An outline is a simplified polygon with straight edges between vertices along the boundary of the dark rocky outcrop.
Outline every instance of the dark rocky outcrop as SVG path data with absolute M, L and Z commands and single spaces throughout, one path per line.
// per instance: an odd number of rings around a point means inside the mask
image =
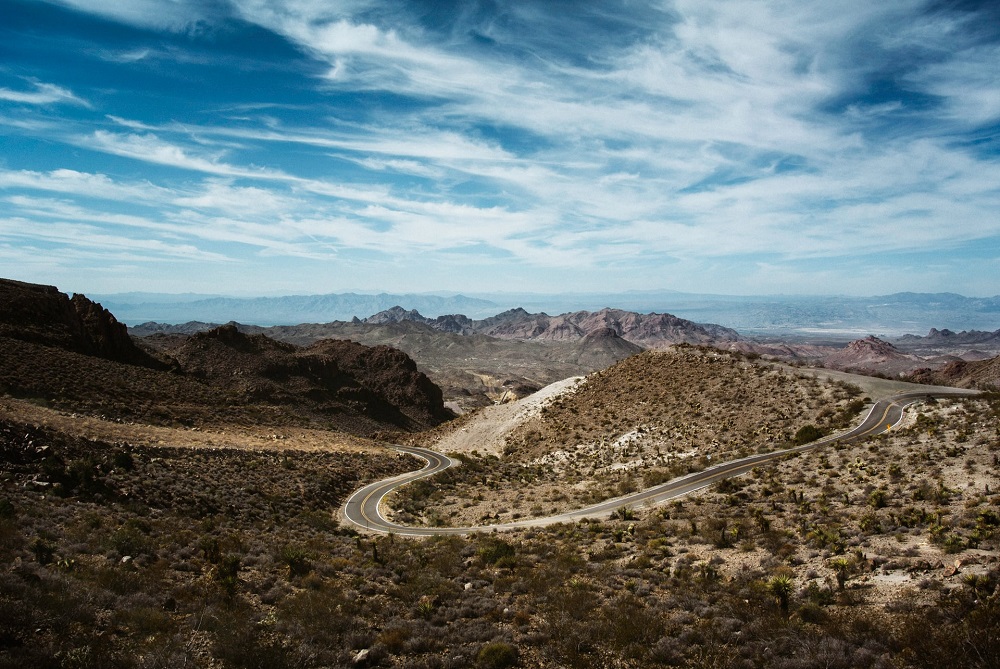
M 935 385 L 945 385 L 968 388 L 979 388 L 995 390 L 1000 389 L 1000 355 L 986 360 L 976 361 L 956 360 L 948 363 L 938 369 L 922 368 L 916 370 L 905 379 L 909 381 Z
M 72 299 L 54 287 L 0 279 L 0 336 L 126 363 L 161 369 L 164 365 L 136 347 L 129 335 L 126 326 L 118 321 L 110 312 L 81 294 L 74 295 Z
M 0 280 L 0 390 L 21 397 L 33 397 L 64 408 L 122 418 L 186 424 L 213 422 L 304 424 L 368 435 L 385 430 L 414 430 L 432 426 L 453 416 L 444 406 L 440 389 L 424 376 L 408 356 L 387 346 L 369 347 L 348 341 L 318 342 L 307 348 L 275 340 L 265 335 L 243 333 L 232 323 L 192 335 L 159 333 L 142 340 L 149 353 L 136 346 L 125 327 L 107 309 L 79 294 L 71 299 L 53 287 Z
M 170 353 L 187 373 L 253 401 L 287 404 L 306 401 L 324 412 L 353 411 L 400 428 L 413 429 L 434 425 L 452 416 L 444 407 L 441 390 L 416 368 L 416 364 L 406 354 L 387 346 L 370 347 L 344 340 L 321 340 L 305 348 L 278 341 L 261 334 L 246 334 L 229 324 L 190 337 Z

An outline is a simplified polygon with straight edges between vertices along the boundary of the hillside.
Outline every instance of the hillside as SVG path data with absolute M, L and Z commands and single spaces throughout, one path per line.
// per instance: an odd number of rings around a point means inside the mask
M 859 388 L 845 384 L 826 382 L 712 349 L 682 346 L 666 352 L 647 351 L 593 374 L 569 392 L 553 398 L 539 410 L 530 411 L 513 429 L 504 426 L 499 443 L 470 427 L 468 444 L 454 437 L 462 424 L 442 429 L 444 436 L 429 435 L 423 440 L 433 449 L 438 439 L 476 464 L 467 470 L 478 472 L 466 479 L 461 468 L 437 478 L 431 490 L 418 483 L 403 489 L 400 495 L 418 497 L 433 490 L 433 515 L 420 517 L 426 502 L 402 501 L 403 522 L 485 523 L 515 518 L 514 514 L 547 515 L 635 490 L 719 461 L 789 444 L 806 424 L 826 432 L 851 423 L 864 406 Z M 492 442 L 497 461 L 481 461 Z
M 77 294 L 72 300 L 54 288 L 0 281 L 4 300 L 0 309 L 0 391 L 68 410 L 161 424 L 208 425 L 231 423 L 315 426 L 366 435 L 385 430 L 412 430 L 432 426 L 452 416 L 444 407 L 440 390 L 416 369 L 414 362 L 399 351 L 338 342 L 304 348 L 277 342 L 262 335 L 246 336 L 230 325 L 189 337 L 160 336 L 142 340 L 149 350 L 138 348 L 120 323 L 102 307 Z
M 822 362 L 826 367 L 861 373 L 878 373 L 892 375 L 910 371 L 927 363 L 920 357 L 900 351 L 893 345 L 874 336 L 853 341 L 845 348 L 825 357 Z
M 125 363 L 161 369 L 165 366 L 144 353 L 134 345 L 124 324 L 119 323 L 113 315 L 99 304 L 92 302 L 83 295 L 74 295 L 72 299 L 52 286 L 45 286 L 0 279 L 0 339 L 15 339 L 20 341 Z
M 948 385 L 967 388 L 1000 389 L 1000 356 L 980 361 L 967 361 L 961 360 L 953 361 L 935 370 L 927 368 L 919 369 L 908 375 L 907 379 L 913 382 L 931 384 Z
M 612 331 L 602 329 L 574 341 L 530 341 L 506 340 L 479 334 L 462 334 L 438 329 L 418 320 L 401 319 L 390 322 L 339 322 L 263 328 L 237 324 L 240 331 L 252 334 L 265 334 L 274 339 L 304 347 L 323 339 L 351 340 L 368 346 L 388 345 L 404 352 L 416 362 L 420 370 L 442 389 L 445 400 L 457 408 L 468 409 L 489 405 L 499 400 L 521 397 L 560 379 L 596 371 L 642 350 L 640 346 L 624 340 Z M 142 341 L 168 341 L 180 334 L 207 329 L 196 325 L 168 326 L 147 323 L 142 327 L 132 329 Z
M 141 341 L 175 370 L 169 372 L 7 336 L 0 347 L 0 372 L 31 400 L 0 399 L 0 667 L 193 667 L 205 669 L 363 667 L 426 668 L 687 667 L 993 668 L 1000 660 L 1000 586 L 996 398 L 921 405 L 889 435 L 789 458 L 661 507 L 617 512 L 604 519 L 513 532 L 427 538 L 373 537 L 339 525 L 336 513 L 351 490 L 422 465 L 375 442 L 323 429 L 369 419 L 363 395 L 431 414 L 438 406 L 413 365 L 397 353 L 340 341 L 295 346 L 229 326 L 192 336 L 159 334 Z M 577 385 L 571 382 L 519 402 L 484 409 L 407 438 L 424 444 L 452 440 L 462 465 L 441 477 L 404 487 L 399 517 L 430 523 L 532 516 L 662 479 L 736 454 L 780 446 L 809 425 L 831 428 L 855 420 L 866 402 L 858 388 L 811 377 L 841 373 L 789 369 L 717 350 L 685 346 L 635 355 Z M 625 354 L 632 346 L 609 327 L 574 343 L 512 342 L 476 335 L 450 340 L 458 357 L 476 336 L 513 356 L 519 345 L 549 349 L 587 344 Z M 488 441 L 479 421 L 498 415 L 507 428 L 493 457 L 477 451 Z M 396 323 L 401 339 L 443 335 L 421 323 Z M 319 409 L 344 397 L 356 397 L 331 415 Z M 84 404 L 105 417 L 77 413 Z

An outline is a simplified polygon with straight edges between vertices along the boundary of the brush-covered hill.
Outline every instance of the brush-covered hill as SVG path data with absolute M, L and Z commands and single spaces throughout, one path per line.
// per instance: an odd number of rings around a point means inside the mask
M 583 382 L 537 409 L 511 407 L 507 414 L 516 417 L 517 425 L 497 424 L 495 431 L 503 437 L 494 449 L 499 458 L 485 458 L 484 444 L 496 442 L 477 426 L 443 426 L 440 440 L 447 450 L 461 453 L 472 464 L 439 477 L 434 489 L 435 516 L 420 516 L 424 507 L 409 500 L 420 492 L 419 484 L 402 489 L 402 520 L 431 522 L 455 514 L 450 522 L 489 523 L 535 507 L 539 515 L 590 504 L 655 484 L 715 462 L 790 445 L 807 425 L 821 432 L 831 432 L 851 424 L 865 405 L 859 388 L 842 383 L 823 381 L 809 375 L 707 347 L 678 346 L 668 351 L 646 351 L 586 377 Z M 470 422 L 489 421 L 494 413 L 488 410 L 469 418 Z M 437 436 L 426 436 L 433 448 Z M 469 443 L 462 443 L 461 435 L 470 435 Z
M 188 425 L 237 423 L 242 424 L 305 425 L 365 434 L 388 430 L 416 430 L 435 425 L 452 416 L 443 406 L 441 392 L 404 353 L 385 347 L 371 348 L 348 342 L 321 342 L 306 348 L 278 342 L 261 335 L 246 335 L 229 325 L 191 336 L 161 335 L 143 340 L 144 348 L 138 346 L 111 313 L 79 294 L 71 298 L 52 287 L 0 280 L 0 392 L 61 408 L 125 420 Z

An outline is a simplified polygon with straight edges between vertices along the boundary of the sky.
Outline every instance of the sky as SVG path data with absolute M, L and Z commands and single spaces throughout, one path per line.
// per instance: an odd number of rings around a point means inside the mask
M 1000 288 L 1000 3 L 848 0 L 483 1 L 316 0 L 0 0 L 0 276 L 87 293 L 139 291 L 244 295 L 314 294 L 353 291 L 477 293 L 669 290 L 706 293 L 876 295 L 902 291 L 997 295 Z

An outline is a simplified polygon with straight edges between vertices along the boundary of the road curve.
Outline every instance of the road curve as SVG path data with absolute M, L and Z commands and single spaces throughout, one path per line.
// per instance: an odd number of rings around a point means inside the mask
M 851 430 L 797 447 L 755 455 L 719 464 L 645 490 L 612 499 L 580 509 L 552 516 L 486 526 L 464 527 L 415 527 L 394 523 L 381 516 L 380 505 L 386 495 L 403 485 L 439 473 L 455 464 L 449 457 L 431 450 L 415 447 L 393 446 L 397 450 L 425 460 L 428 464 L 422 469 L 370 484 L 352 494 L 342 509 L 345 519 L 359 528 L 372 532 L 410 536 L 427 536 L 451 534 L 466 534 L 527 527 L 534 527 L 604 516 L 621 507 L 633 508 L 644 505 L 650 506 L 691 493 L 726 478 L 743 474 L 760 465 L 791 454 L 799 453 L 837 442 L 862 438 L 886 432 L 901 421 L 906 407 L 921 400 L 939 397 L 965 397 L 977 395 L 980 391 L 934 387 L 924 391 L 912 391 L 877 400 L 860 424 Z

